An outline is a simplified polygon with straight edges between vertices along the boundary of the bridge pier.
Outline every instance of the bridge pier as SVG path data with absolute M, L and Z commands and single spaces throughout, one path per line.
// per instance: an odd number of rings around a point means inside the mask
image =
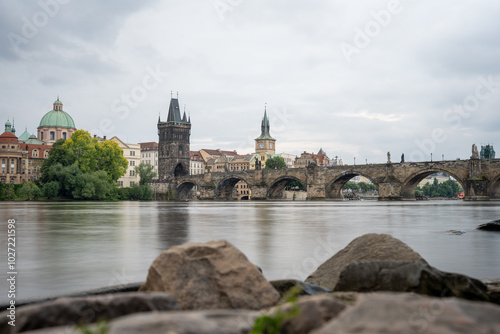
M 466 180 L 465 185 L 467 189 L 465 189 L 466 196 L 464 197 L 464 201 L 488 201 L 491 199 L 488 195 L 489 180 L 468 179 L 470 180 Z
M 398 182 L 382 182 L 378 184 L 378 191 L 379 195 L 378 200 L 381 201 L 401 201 L 403 200 L 403 196 L 401 194 L 401 184 Z

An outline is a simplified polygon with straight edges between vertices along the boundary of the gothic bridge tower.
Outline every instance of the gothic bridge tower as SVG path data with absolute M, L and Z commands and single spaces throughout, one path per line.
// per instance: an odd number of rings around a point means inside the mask
M 159 148 L 158 175 L 160 180 L 170 179 L 179 176 L 189 175 L 190 161 L 190 142 L 191 120 L 186 117 L 186 112 L 181 116 L 177 94 L 177 98 L 171 98 L 167 121 L 162 123 L 159 116 L 158 122 Z

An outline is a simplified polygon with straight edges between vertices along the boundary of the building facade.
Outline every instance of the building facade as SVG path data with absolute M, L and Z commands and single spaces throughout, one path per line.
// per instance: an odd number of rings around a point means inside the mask
M 38 135 L 38 140 L 51 145 L 59 139 L 69 139 L 76 130 L 75 124 L 71 116 L 63 110 L 63 105 L 59 98 L 53 103 L 53 109 L 43 116 L 37 129 Z
M 140 179 L 138 175 L 135 170 L 135 167 L 139 165 L 141 161 L 141 148 L 139 144 L 129 144 L 124 142 L 115 136 L 109 140 L 115 141 L 118 145 L 123 151 L 123 156 L 128 160 L 128 166 L 125 175 L 118 179 L 118 183 L 120 187 L 130 187 L 134 185 L 139 184 Z
M 205 172 L 205 163 L 201 154 L 200 151 L 191 151 L 190 154 L 190 175 L 197 175 L 204 174 Z
M 191 122 L 186 116 L 185 110 L 181 119 L 178 98 L 171 98 L 168 115 L 166 122 L 161 122 L 160 116 L 157 123 L 159 137 L 158 158 L 158 174 L 160 180 L 166 180 L 178 176 L 189 175 L 190 165 L 190 144 Z
M 154 171 L 155 171 L 157 176 L 158 176 L 158 143 L 154 142 L 147 142 L 145 143 L 141 143 L 139 144 L 141 149 L 141 163 L 148 164 L 152 166 Z
M 26 170 L 28 163 L 28 158 L 26 153 L 22 151 L 22 149 L 15 134 L 11 132 L 12 128 L 10 126 L 7 131 L 3 132 L 0 136 L 0 183 L 5 184 L 19 184 L 26 181 Z M 6 124 L 6 131 L 7 129 L 7 122 Z

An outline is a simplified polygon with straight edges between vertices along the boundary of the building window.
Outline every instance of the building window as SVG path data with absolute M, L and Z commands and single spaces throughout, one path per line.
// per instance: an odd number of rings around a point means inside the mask
M 11 184 L 14 184 L 15 180 L 14 178 L 11 178 L 10 181 Z
M 130 186 L 134 186 L 135 184 L 134 180 L 133 182 L 132 180 L 130 183 Z
M 55 132 L 51 131 L 50 134 L 50 140 L 55 140 Z
M 135 161 L 130 161 L 130 166 L 135 166 Z
M 64 132 L 62 133 L 62 137 L 65 141 L 67 139 L 67 135 L 66 132 Z
M 6 179 L 4 178 L 2 178 L 1 181 L 2 184 L 5 184 L 6 183 Z
M 130 156 L 135 156 L 135 151 L 130 151 Z
M 122 187 L 123 187 L 123 181 L 118 181 L 119 186 Z
M 4 159 L 2 159 L 2 173 L 5 173 L 6 171 L 6 160 Z
M 134 170 L 130 170 L 130 176 L 135 176 L 135 171 Z
M 44 134 L 42 130 L 40 133 L 40 140 L 43 141 L 44 139 Z

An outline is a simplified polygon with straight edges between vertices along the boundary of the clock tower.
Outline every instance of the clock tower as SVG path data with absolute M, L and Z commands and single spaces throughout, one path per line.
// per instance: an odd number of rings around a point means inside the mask
M 256 153 L 263 154 L 263 153 L 271 155 L 274 155 L 276 151 L 275 146 L 276 139 L 272 138 L 270 134 L 270 126 L 266 108 L 265 107 L 264 119 L 263 117 L 261 128 L 261 135 L 255 139 L 256 149 Z

